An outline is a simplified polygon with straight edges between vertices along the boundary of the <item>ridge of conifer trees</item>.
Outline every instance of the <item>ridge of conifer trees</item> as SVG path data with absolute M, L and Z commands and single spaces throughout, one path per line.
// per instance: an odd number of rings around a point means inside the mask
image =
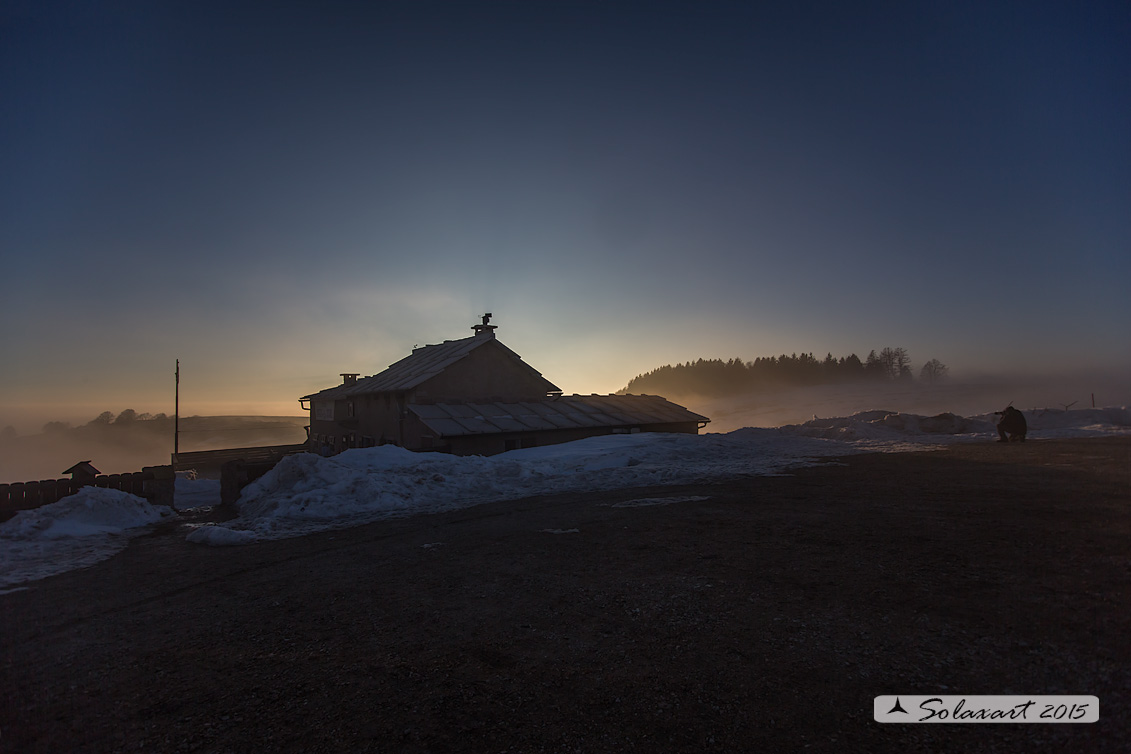
M 700 359 L 673 365 L 666 365 L 635 377 L 619 392 L 633 394 L 693 394 L 713 396 L 730 395 L 763 388 L 807 386 L 858 381 L 889 382 L 914 380 L 910 357 L 905 347 L 872 350 L 863 361 L 855 353 L 838 358 L 829 353 L 821 360 L 812 353 L 759 357 L 750 362 L 739 359 Z M 936 359 L 931 359 L 920 374 L 920 380 L 933 381 L 944 378 L 948 369 Z

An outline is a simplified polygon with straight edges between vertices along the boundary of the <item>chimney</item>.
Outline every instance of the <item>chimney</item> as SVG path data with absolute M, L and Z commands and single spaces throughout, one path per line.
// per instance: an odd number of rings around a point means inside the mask
M 495 337 L 493 331 L 498 327 L 489 324 L 490 319 L 493 315 L 490 313 L 485 313 L 482 318 L 482 323 L 473 326 L 472 328 L 476 336 L 481 336 L 493 338 Z
M 343 379 L 343 385 L 347 386 L 355 384 L 360 373 L 341 373 L 340 375 Z

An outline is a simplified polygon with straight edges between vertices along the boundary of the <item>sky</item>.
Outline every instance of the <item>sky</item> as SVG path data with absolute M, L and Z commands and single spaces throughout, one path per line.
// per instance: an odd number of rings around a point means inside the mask
M 483 2 L 76 2 L 3 0 L 0 9 L 0 420 L 90 418 L 103 410 L 173 411 L 175 361 L 180 359 L 182 414 L 298 414 L 298 397 L 339 383 L 339 372 L 377 373 L 418 346 L 467 336 L 483 312 L 493 312 L 498 338 L 567 393 L 612 393 L 640 373 L 671 362 L 803 352 L 843 355 L 904 346 L 916 368 L 935 357 L 953 374 L 1090 370 L 1131 377 L 1131 85 L 1131 6 L 1124 2 Z

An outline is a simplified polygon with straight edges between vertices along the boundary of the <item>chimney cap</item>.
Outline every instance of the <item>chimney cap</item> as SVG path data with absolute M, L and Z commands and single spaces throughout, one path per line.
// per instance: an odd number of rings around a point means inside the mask
M 344 385 L 350 385 L 356 383 L 359 373 L 340 373 L 341 378 L 342 377 Z
M 493 332 L 498 326 L 488 324 L 492 316 L 492 313 L 485 313 L 482 317 L 482 323 L 475 325 L 471 328 L 475 332 L 476 336 L 484 335 L 488 337 L 495 337 Z

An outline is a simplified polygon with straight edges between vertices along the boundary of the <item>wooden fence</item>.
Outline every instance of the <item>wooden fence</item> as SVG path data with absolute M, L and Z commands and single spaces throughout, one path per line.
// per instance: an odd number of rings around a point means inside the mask
M 249 463 L 274 463 L 280 461 L 284 456 L 308 451 L 308 446 L 303 443 L 292 445 L 264 446 L 200 451 L 182 452 L 176 455 L 173 460 L 173 465 L 176 471 L 181 471 L 194 469 L 203 474 L 218 474 L 222 466 L 231 461 L 243 461 Z
M 9 519 L 21 510 L 27 510 L 50 504 L 79 491 L 82 487 L 89 486 L 118 490 L 142 497 L 156 505 L 173 505 L 175 478 L 172 466 L 145 467 L 140 473 L 101 475 L 92 480 L 58 479 L 6 484 L 0 484 L 0 521 Z
M 53 503 L 88 486 L 120 490 L 146 499 L 153 504 L 174 506 L 175 471 L 194 469 L 218 475 L 225 464 L 234 461 L 241 461 L 240 468 L 255 467 L 252 477 L 245 470 L 239 474 L 244 483 L 262 474 L 286 455 L 308 451 L 306 443 L 294 445 L 266 446 L 179 453 L 169 466 L 145 467 L 140 473 L 101 475 L 91 480 L 55 479 L 6 484 L 0 484 L 0 521 L 8 520 L 19 511 L 32 509 Z

